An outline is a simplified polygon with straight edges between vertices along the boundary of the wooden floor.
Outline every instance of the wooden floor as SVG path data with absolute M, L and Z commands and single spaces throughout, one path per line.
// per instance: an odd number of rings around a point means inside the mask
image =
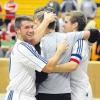
M 4 97 L 5 94 L 0 94 L 0 100 L 5 100 Z
M 4 100 L 4 98 L 5 94 L 0 94 L 0 100 Z M 94 98 L 96 99 L 92 99 L 95 100 L 100 100 L 100 98 Z

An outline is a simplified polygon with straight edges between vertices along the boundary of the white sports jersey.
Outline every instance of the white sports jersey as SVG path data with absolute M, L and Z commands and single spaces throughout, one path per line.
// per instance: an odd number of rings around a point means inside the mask
M 35 78 L 36 78 L 35 74 L 35 70 L 39 71 L 43 71 L 42 70 L 46 64 L 48 62 L 38 54 L 35 49 L 31 44 L 18 40 L 17 41 L 11 53 L 11 61 L 10 74 L 9 72 L 10 76 L 10 82 L 7 89 L 9 91 L 16 91 L 21 93 L 22 91 L 25 95 L 26 94 L 30 96 L 34 97 L 36 93 Z
M 89 42 L 84 40 L 80 40 L 74 45 L 71 58 L 74 60 L 73 54 L 74 55 L 75 55 L 81 51 L 82 56 L 82 60 L 79 67 L 74 71 L 70 73 L 71 77 L 71 82 L 72 96 L 72 100 L 80 100 L 81 97 L 81 100 L 92 100 L 92 94 L 89 81 L 87 73 L 88 64 L 90 56 L 90 55 L 89 51 L 90 53 L 90 48 L 88 43 Z M 83 46 L 82 50 L 80 47 L 79 49 L 79 44 Z
M 69 45 L 69 49 L 64 53 L 59 61 L 59 63 L 64 63 L 70 61 L 71 54 L 72 48 L 77 40 L 80 39 L 82 39 L 83 35 L 83 32 L 73 32 L 65 34 L 66 33 L 53 32 L 55 33 L 50 33 L 45 36 L 41 41 L 41 49 L 44 56 L 48 59 L 55 53 L 56 49 L 57 46 L 60 41 L 65 39 L 65 41 L 66 39 Z M 50 73 L 49 75 L 48 73 L 48 78 L 43 82 L 42 83 L 39 87 L 39 88 L 38 92 L 41 93 L 56 94 L 67 93 L 71 93 L 70 82 L 70 74 L 68 73 Z M 72 55 L 76 57 L 76 61 L 79 62 L 80 62 L 81 57 L 80 57 L 76 55 Z

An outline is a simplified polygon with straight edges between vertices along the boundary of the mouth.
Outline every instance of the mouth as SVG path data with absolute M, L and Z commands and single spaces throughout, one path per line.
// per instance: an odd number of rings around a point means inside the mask
M 32 34 L 27 34 L 28 37 L 32 37 L 34 35 Z
M 31 35 L 27 35 L 27 39 L 30 39 L 28 40 L 32 39 L 33 36 Z

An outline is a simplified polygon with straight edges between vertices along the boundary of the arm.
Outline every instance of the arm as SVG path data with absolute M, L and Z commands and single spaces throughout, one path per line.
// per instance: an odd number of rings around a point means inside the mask
M 93 43 L 99 40 L 100 38 L 100 33 L 98 29 L 90 29 L 87 31 L 81 31 L 73 32 L 69 32 L 67 33 L 65 38 L 68 39 L 66 38 L 71 38 L 71 39 L 73 42 L 74 44 L 77 40 L 82 39 L 84 39 L 90 41 L 88 42 Z
M 66 42 L 62 41 L 64 42 L 62 42 L 58 45 L 57 50 L 53 57 L 50 58 L 47 64 L 43 69 L 42 71 L 45 72 L 53 72 L 53 71 L 55 68 L 57 64 L 57 63 L 59 60 L 62 54 L 67 48 Z
M 59 51 L 57 51 L 54 55 L 54 56 L 49 59 L 47 64 L 46 65 L 43 69 L 42 71 L 45 72 L 49 72 L 47 73 L 53 72 L 53 71 L 55 68 L 59 59 L 61 55 L 60 56 Z
M 81 56 L 82 54 L 83 49 L 83 45 L 81 44 L 83 44 L 83 40 L 78 40 L 80 41 L 76 42 L 73 48 L 70 60 L 71 61 L 63 64 L 57 65 L 53 71 L 54 72 L 70 72 L 76 70 L 79 65 L 82 58 Z
M 90 36 L 90 31 L 84 31 L 83 38 L 84 39 L 88 40 Z
M 55 14 L 51 13 L 45 13 L 44 15 L 44 19 L 40 25 L 39 27 L 34 30 L 34 35 L 32 43 L 35 44 L 37 44 L 43 36 L 45 33 L 46 35 L 45 31 L 49 24 L 49 23 L 53 22 L 56 18 L 57 16 Z
M 99 38 L 100 40 L 100 33 L 98 29 L 91 29 L 88 31 L 84 31 L 83 37 L 84 39 L 90 41 L 88 42 L 93 43 L 96 42 Z
M 79 65 L 79 64 L 73 61 L 70 61 L 70 62 L 62 64 L 56 66 L 52 72 L 62 72 L 60 73 L 65 72 L 70 72 L 76 70 Z
M 77 40 L 82 39 L 82 38 L 89 41 L 91 43 L 93 43 L 97 41 L 100 37 L 100 33 L 98 29 L 90 29 L 86 31 L 81 31 L 75 32 L 76 33 L 74 37 L 75 40 L 73 41 Z M 74 32 L 71 32 L 73 35 Z M 67 34 L 66 33 L 66 35 L 67 35 Z
M 52 71 L 50 70 L 54 70 L 53 69 L 56 65 L 59 59 L 62 54 L 66 49 L 66 45 L 67 46 L 64 42 L 60 44 L 59 45 L 56 52 L 52 58 L 51 57 L 47 63 L 46 59 L 40 56 L 33 47 L 33 46 L 25 42 L 23 42 L 21 43 L 17 46 L 18 53 L 19 52 L 22 56 L 23 57 L 25 58 L 23 59 L 26 63 L 27 61 L 27 66 L 32 68 L 38 71 L 43 71 L 48 73 Z

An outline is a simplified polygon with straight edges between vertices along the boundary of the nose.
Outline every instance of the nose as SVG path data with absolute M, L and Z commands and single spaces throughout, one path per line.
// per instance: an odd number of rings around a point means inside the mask
M 29 32 L 33 32 L 33 27 L 31 28 L 30 26 L 29 31 Z

